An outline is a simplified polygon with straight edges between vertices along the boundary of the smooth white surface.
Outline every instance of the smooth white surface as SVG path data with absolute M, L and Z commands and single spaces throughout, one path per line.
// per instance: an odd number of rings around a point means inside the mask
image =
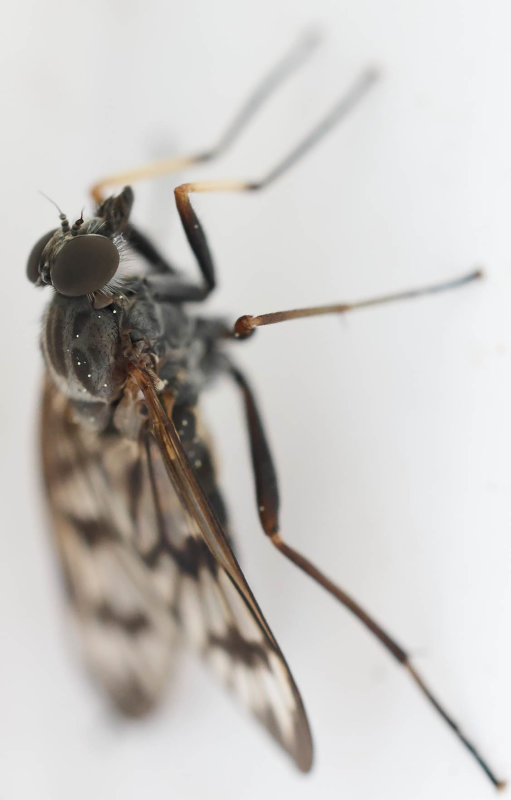
M 33 290 L 24 278 L 25 259 L 34 241 L 56 223 L 54 210 L 35 191 L 43 188 L 73 217 L 87 201 L 86 188 L 101 175 L 157 156 L 210 145 L 249 88 L 307 25 L 316 24 L 328 34 L 324 49 L 271 103 L 228 158 L 192 176 L 256 177 L 296 140 L 366 64 L 378 63 L 385 77 L 362 107 L 289 175 L 263 195 L 201 197 L 196 200 L 217 260 L 220 288 L 208 308 L 235 316 L 334 300 L 348 300 L 449 278 L 480 264 L 487 270 L 487 282 L 433 298 L 354 314 L 348 318 L 308 320 L 261 331 L 238 355 L 258 389 L 281 475 L 284 533 L 373 612 L 416 655 L 419 668 L 499 773 L 511 779 L 510 681 L 511 454 L 511 150 L 509 5 L 505 2 L 282 0 L 237 3 L 226 0 L 62 3 L 21 0 L 4 8 L 0 38 L 2 192 L 1 445 L 0 632 L 0 796 L 11 799 L 241 798 L 462 799 L 493 797 L 492 787 L 390 658 L 342 609 L 273 552 L 258 530 L 239 405 L 232 389 L 223 385 L 206 400 L 207 417 L 219 439 L 225 486 L 246 572 L 295 672 L 311 718 L 318 760 L 309 777 L 297 775 L 269 740 L 244 718 L 194 661 L 185 656 L 167 705 L 156 718 L 138 726 L 113 721 L 81 671 L 63 620 L 57 573 L 37 491 L 35 420 L 41 364 L 37 340 L 45 293 Z M 139 190 L 135 215 L 182 264 L 194 268 L 172 205 L 170 179 Z

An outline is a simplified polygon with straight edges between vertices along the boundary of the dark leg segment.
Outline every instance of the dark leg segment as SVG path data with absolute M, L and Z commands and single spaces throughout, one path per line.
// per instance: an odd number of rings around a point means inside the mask
M 256 486 L 256 496 L 259 515 L 263 529 L 267 535 L 272 536 L 278 534 L 279 526 L 278 518 L 280 502 L 276 472 L 271 453 L 262 422 L 253 393 L 244 375 L 235 366 L 230 367 L 231 374 L 242 392 L 248 429 L 252 464 Z
M 147 276 L 146 281 L 150 288 L 154 299 L 163 303 L 168 302 L 172 303 L 189 302 L 202 302 L 207 296 L 210 291 L 203 286 L 190 282 L 184 281 L 178 276 L 157 274 Z
M 125 230 L 124 234 L 130 245 L 135 251 L 148 261 L 153 272 L 164 274 L 177 274 L 177 271 L 167 260 L 153 244 L 146 235 L 141 232 L 140 230 L 130 223 Z
M 279 532 L 279 498 L 276 473 L 268 443 L 254 396 L 247 381 L 238 368 L 231 366 L 231 374 L 242 392 L 244 402 L 249 438 L 252 463 L 254 473 L 259 516 L 263 530 L 277 549 L 297 566 L 325 589 L 343 605 L 372 632 L 392 655 L 408 672 L 418 687 L 477 762 L 497 789 L 504 789 L 505 781 L 499 780 L 471 742 L 467 739 L 458 726 L 432 693 L 410 661 L 408 653 L 348 594 L 335 584 L 306 558 L 283 541 Z
M 150 271 L 145 278 L 155 300 L 162 302 L 201 302 L 209 292 L 203 286 L 193 283 L 184 281 L 180 274 L 164 257 L 152 243 L 149 238 L 130 223 L 125 230 L 124 234 L 131 248 L 148 262 L 150 266 Z

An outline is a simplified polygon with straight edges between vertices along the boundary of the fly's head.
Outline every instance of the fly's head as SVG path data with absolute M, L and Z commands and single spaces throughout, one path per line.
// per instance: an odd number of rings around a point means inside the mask
M 28 259 L 27 276 L 37 286 L 53 286 L 54 293 L 44 316 L 41 337 L 43 355 L 52 381 L 72 402 L 83 418 L 92 424 L 104 424 L 108 414 L 108 405 L 120 398 L 126 379 L 126 365 L 131 345 L 124 333 L 122 321 L 129 303 L 123 290 L 127 285 L 121 258 L 124 246 L 123 230 L 127 227 L 134 193 L 128 186 L 118 196 L 109 198 L 97 208 L 94 216 L 84 219 L 82 215 L 72 226 L 59 209 L 61 226 L 47 233 L 34 246 Z
M 83 220 L 83 214 L 71 227 L 66 216 L 59 209 L 61 224 L 59 228 L 50 231 L 38 240 L 30 253 L 27 265 L 27 276 L 31 282 L 38 286 L 51 285 L 59 295 L 72 298 L 87 296 L 92 297 L 97 293 L 108 293 L 108 288 L 118 271 L 123 240 L 122 233 L 127 224 L 133 201 L 133 193 L 130 187 L 126 187 L 118 196 L 109 198 L 97 208 L 95 216 Z

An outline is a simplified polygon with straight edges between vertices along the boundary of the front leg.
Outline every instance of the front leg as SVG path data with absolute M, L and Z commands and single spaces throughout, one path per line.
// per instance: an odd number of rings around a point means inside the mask
M 124 235 L 132 249 L 146 260 L 149 264 L 153 272 L 166 275 L 176 275 L 177 271 L 161 253 L 145 234 L 143 234 L 140 230 L 130 223 L 125 230 Z

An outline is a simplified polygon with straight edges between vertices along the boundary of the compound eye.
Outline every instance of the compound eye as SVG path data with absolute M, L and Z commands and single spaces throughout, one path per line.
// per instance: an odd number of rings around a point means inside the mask
M 111 240 L 104 236 L 97 234 L 83 234 L 66 242 L 51 266 L 51 280 L 54 287 L 61 294 L 73 297 L 89 294 L 104 287 L 116 272 L 119 262 L 119 252 Z
M 34 283 L 39 279 L 39 268 L 44 248 L 53 236 L 57 229 L 54 229 L 40 238 L 31 250 L 27 264 L 26 273 L 29 280 Z

